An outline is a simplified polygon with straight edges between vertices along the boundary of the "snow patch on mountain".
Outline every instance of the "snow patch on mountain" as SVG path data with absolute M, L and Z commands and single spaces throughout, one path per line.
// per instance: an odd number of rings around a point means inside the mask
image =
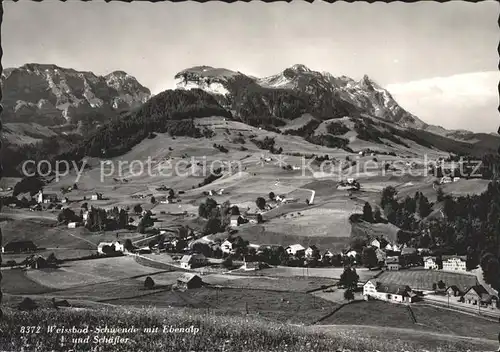
M 197 82 L 189 81 L 180 78 L 175 81 L 176 89 L 183 89 L 187 90 L 194 89 L 202 89 L 212 94 L 217 94 L 226 96 L 230 94 L 230 91 L 225 87 L 224 83 L 215 81 L 214 82 L 206 81 L 202 80 Z

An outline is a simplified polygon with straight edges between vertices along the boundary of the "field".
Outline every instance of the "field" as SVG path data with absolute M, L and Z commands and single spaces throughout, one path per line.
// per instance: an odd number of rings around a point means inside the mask
M 443 333 L 460 336 L 466 336 L 484 338 L 495 339 L 498 333 L 498 323 L 492 320 L 420 304 L 419 303 L 411 305 L 411 307 L 418 323 L 413 323 L 409 312 L 405 305 L 401 305 L 378 301 L 362 301 L 352 303 L 344 306 L 337 311 L 330 317 L 318 323 L 324 325 L 332 324 L 341 325 L 367 325 L 376 326 L 413 329 Z M 454 324 L 450 322 L 461 322 L 458 324 Z
M 330 286 L 334 284 L 334 280 L 328 278 L 316 277 L 268 277 L 264 276 L 260 277 L 242 276 L 231 277 L 234 275 L 208 275 L 202 279 L 207 283 L 225 286 L 252 289 L 272 290 L 296 292 L 306 292 L 312 290 L 319 289 L 323 286 Z
M 441 279 L 447 286 L 455 285 L 461 289 L 468 288 L 477 284 L 477 280 L 476 276 L 468 274 L 463 274 L 450 272 L 429 270 L 418 270 L 386 271 L 378 277 L 378 281 L 386 282 L 390 282 L 403 285 L 409 285 L 412 289 L 423 290 L 433 290 L 433 284 L 439 282 Z
M 51 292 L 56 290 L 55 289 L 45 286 L 34 281 L 27 277 L 25 270 L 15 268 L 17 269 L 8 269 L 2 270 L 2 292 L 4 293 L 16 295 L 21 294 L 38 294 Z
M 128 299 L 121 299 L 107 302 L 119 305 L 130 305 L 138 307 L 150 306 L 161 307 L 168 307 L 173 306 L 215 310 L 217 312 L 222 314 L 237 315 L 245 314 L 246 310 L 251 314 L 281 322 L 310 324 L 314 322 L 330 312 L 337 307 L 337 304 L 300 292 L 280 292 L 261 290 L 253 290 L 234 288 L 212 289 L 206 288 L 192 289 L 184 292 L 176 291 L 166 291 L 145 296 Z
M 131 257 L 125 256 L 123 257 L 94 259 L 77 261 L 64 263 L 59 269 L 52 269 L 30 270 L 26 272 L 28 278 L 44 286 L 62 289 L 78 286 L 83 286 L 111 281 L 118 282 L 123 279 L 132 277 L 153 274 L 162 270 L 140 265 Z
M 341 351 L 360 352 L 372 351 L 397 352 L 420 352 L 431 349 L 436 352 L 454 351 L 459 352 L 487 350 L 492 351 L 496 346 L 494 341 L 484 339 L 473 340 L 450 335 L 441 335 L 423 336 L 414 331 L 402 333 L 401 330 L 391 329 L 377 330 L 348 328 L 314 327 L 314 331 L 307 327 L 291 326 L 266 321 L 252 316 L 240 317 L 223 317 L 216 315 L 201 315 L 191 310 L 168 309 L 160 311 L 128 308 L 104 308 L 97 310 L 67 311 L 42 310 L 32 313 L 25 313 L 6 309 L 4 317 L 0 322 L 0 329 L 5 332 L 0 339 L 0 350 L 19 350 L 35 344 L 44 351 L 60 347 L 59 335 L 47 333 L 47 325 L 70 326 L 89 325 L 89 331 L 95 331 L 96 327 L 138 328 L 137 331 L 117 335 L 129 339 L 125 345 L 122 344 L 99 346 L 110 352 L 136 350 L 159 351 L 198 351 L 231 352 L 236 351 L 299 352 L 313 350 L 317 352 Z M 166 334 L 162 332 L 163 325 L 183 328 L 195 327 L 197 333 L 186 333 Z M 29 326 L 41 326 L 42 334 L 32 335 L 21 334 L 19 330 L 20 325 Z M 143 328 L 159 326 L 159 333 L 145 333 Z M 78 350 L 88 350 L 92 344 L 80 344 Z
M 340 276 L 344 270 L 343 268 L 334 267 L 330 268 L 311 268 L 289 267 L 279 266 L 281 267 L 270 268 L 257 271 L 253 275 L 273 276 L 284 277 L 300 277 L 323 278 L 340 279 Z M 360 282 L 365 282 L 370 279 L 377 277 L 382 272 L 377 270 L 369 270 L 365 268 L 358 268 L 357 272 Z

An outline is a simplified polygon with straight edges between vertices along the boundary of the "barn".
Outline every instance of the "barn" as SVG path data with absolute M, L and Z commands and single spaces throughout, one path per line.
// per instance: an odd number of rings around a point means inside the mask
M 35 251 L 37 250 L 37 246 L 31 241 L 14 241 L 9 243 L 3 247 L 3 252 L 8 253 L 15 253 L 30 252 Z
M 199 288 L 203 285 L 203 281 L 202 280 L 198 275 L 190 273 L 186 273 L 182 275 L 177 279 L 177 287 L 181 289 L 186 289 Z

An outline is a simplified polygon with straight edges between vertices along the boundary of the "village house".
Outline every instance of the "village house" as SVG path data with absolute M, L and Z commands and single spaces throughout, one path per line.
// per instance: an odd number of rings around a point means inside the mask
M 69 202 L 69 199 L 67 197 L 63 197 L 65 198 L 62 198 L 61 203 L 63 203 L 64 204 Z
M 345 255 L 345 256 L 355 258 L 357 255 L 358 254 L 357 251 L 353 250 L 350 250 L 346 252 Z
M 385 248 L 386 251 L 393 251 L 393 247 L 390 243 L 386 245 Z
M 77 222 L 69 222 L 67 226 L 69 228 L 73 229 L 79 226 L 79 223 Z
M 490 294 L 488 292 L 482 285 L 475 285 L 468 289 L 464 294 L 462 298 L 462 302 L 467 304 L 478 305 L 485 307 L 498 308 L 498 297 Z
M 373 239 L 375 240 L 371 241 L 370 245 L 373 247 L 379 248 L 380 250 L 380 241 L 376 240 L 378 239 Z
M 384 251 L 380 249 L 375 247 L 375 252 L 377 259 L 378 263 L 384 263 L 387 256 L 385 252 Z
M 411 303 L 417 301 L 417 295 L 413 292 L 409 286 L 393 284 L 391 283 L 374 282 L 373 280 L 368 280 L 363 287 L 363 295 L 365 300 L 374 299 L 390 302 L 403 303 Z
M 454 255 L 456 256 L 442 256 L 442 261 L 443 271 L 463 271 L 463 272 L 467 271 L 466 264 L 467 257 L 465 256 L 458 256 Z
M 54 193 L 44 193 L 43 190 L 41 190 L 35 195 L 37 203 L 45 203 L 58 202 L 58 198 L 56 194 Z
M 120 241 L 117 241 L 113 242 L 103 242 L 99 243 L 98 248 L 98 253 L 101 254 L 107 254 L 103 252 L 104 247 L 108 246 L 114 248 L 114 251 L 117 252 L 124 252 L 124 245 L 119 242 Z
M 305 254 L 305 249 L 302 245 L 298 244 L 294 244 L 294 245 L 289 246 L 286 248 L 286 252 L 289 254 L 296 256 Z
M 198 288 L 202 287 L 203 283 L 202 279 L 198 275 L 190 273 L 184 273 L 184 274 L 180 276 L 177 280 L 177 288 L 185 290 L 185 289 L 189 289 Z
M 318 257 L 320 256 L 319 251 L 319 249 L 314 245 L 310 245 L 305 251 L 305 256 L 309 258 L 316 257 L 314 256 Z
M 428 270 L 438 270 L 439 268 L 436 262 L 436 257 L 424 257 L 424 268 Z
M 231 215 L 230 220 L 230 226 L 232 227 L 236 227 L 243 223 L 243 218 L 239 215 Z
M 184 255 L 181 259 L 180 264 L 181 268 L 186 269 L 190 269 L 208 264 L 208 261 L 206 257 L 202 254 L 192 254 L 190 255 Z
M 246 213 L 244 216 L 248 221 L 251 224 L 255 224 L 262 223 L 263 221 L 262 215 L 258 213 Z
M 221 245 L 221 250 L 223 253 L 230 254 L 234 253 L 233 244 L 230 240 L 225 240 Z
M 455 285 L 450 285 L 446 290 L 446 294 L 449 296 L 455 297 L 459 297 L 463 295 L 463 293 L 459 288 L 459 287 Z
M 97 192 L 91 195 L 91 200 L 102 200 L 103 198 L 103 197 L 102 193 L 99 193 Z
M 263 263 L 259 262 L 248 262 L 245 260 L 243 265 L 239 268 L 242 270 L 247 271 L 254 271 L 259 270 L 266 267 L 267 266 Z
M 452 178 L 448 176 L 445 176 L 441 178 L 440 182 L 441 184 L 445 184 L 453 182 L 453 179 Z
M 385 265 L 389 271 L 397 271 L 401 269 L 400 260 L 401 259 L 397 256 L 387 256 L 385 260 Z
M 321 258 L 325 258 L 325 257 L 329 259 L 333 258 L 334 256 L 334 254 L 329 250 L 327 250 L 321 257 Z

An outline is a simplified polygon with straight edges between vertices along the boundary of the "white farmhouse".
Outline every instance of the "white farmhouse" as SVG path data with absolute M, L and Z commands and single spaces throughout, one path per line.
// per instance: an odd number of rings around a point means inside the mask
M 305 252 L 305 247 L 299 244 L 296 244 L 289 246 L 286 248 L 286 252 L 289 254 L 296 255 L 301 252 Z
M 114 247 L 115 251 L 118 252 L 123 252 L 124 250 L 124 245 L 122 244 L 118 241 L 114 242 L 103 242 L 99 243 L 98 248 L 98 253 L 101 254 L 106 254 L 103 252 L 103 248 L 107 246 L 112 247 Z
M 408 286 L 393 284 L 391 283 L 373 282 L 373 280 L 368 280 L 363 287 L 363 295 L 365 300 L 373 299 L 385 301 L 389 302 L 404 303 L 410 303 L 415 302 L 417 298 L 416 294 L 412 292 L 411 288 Z
M 73 229 L 79 226 L 79 223 L 75 222 L 69 222 L 67 226 L 69 226 L 67 227 Z
M 369 244 L 372 246 L 380 249 L 380 241 L 379 241 L 376 239 L 375 239 Z
M 436 262 L 436 257 L 424 257 L 424 268 L 430 270 L 435 270 L 439 269 L 439 268 Z
M 463 272 L 467 271 L 466 264 L 467 257 L 465 256 L 444 256 L 442 257 L 443 267 L 443 271 L 463 271 Z
M 453 182 L 452 178 L 448 176 L 445 176 L 441 178 L 440 182 L 441 184 L 445 184 Z
M 234 252 L 233 245 L 232 241 L 226 240 L 221 244 L 221 251 L 224 253 L 230 254 Z

